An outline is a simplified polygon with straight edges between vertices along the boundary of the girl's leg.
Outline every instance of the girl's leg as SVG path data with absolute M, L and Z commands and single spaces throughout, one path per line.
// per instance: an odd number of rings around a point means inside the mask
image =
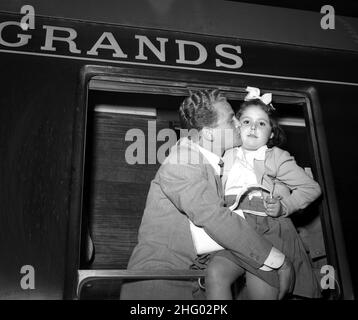
M 231 284 L 240 276 L 244 274 L 245 270 L 236 264 L 232 261 L 222 256 L 215 255 L 211 260 L 208 266 L 207 270 L 207 274 L 205 279 L 206 295 L 208 300 L 233 300 L 231 289 Z
M 278 299 L 279 289 L 270 285 L 258 277 L 248 272 L 246 272 L 246 282 L 247 298 L 250 300 L 276 300 Z

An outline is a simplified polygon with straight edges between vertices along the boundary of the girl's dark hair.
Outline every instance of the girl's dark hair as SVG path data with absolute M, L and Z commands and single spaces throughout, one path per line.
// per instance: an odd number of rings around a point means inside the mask
M 279 147 L 285 143 L 286 139 L 285 133 L 284 133 L 283 129 L 279 126 L 277 118 L 274 113 L 274 109 L 271 105 L 267 105 L 259 99 L 252 99 L 254 100 L 245 101 L 242 103 L 239 109 L 236 113 L 236 115 L 237 119 L 241 119 L 240 118 L 246 109 L 250 106 L 257 106 L 261 108 L 264 112 L 266 112 L 269 118 L 272 129 L 273 137 L 268 140 L 267 145 L 268 148 L 271 148 L 275 146 Z

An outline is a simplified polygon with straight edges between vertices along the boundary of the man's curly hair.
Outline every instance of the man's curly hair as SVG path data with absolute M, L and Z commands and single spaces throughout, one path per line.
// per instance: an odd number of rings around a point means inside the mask
M 190 96 L 185 99 L 181 105 L 179 109 L 179 115 L 182 129 L 195 129 L 199 131 L 204 127 L 214 127 L 217 122 L 217 112 L 213 105 L 218 102 L 226 101 L 226 98 L 222 95 L 218 89 L 212 90 L 202 90 L 195 92 L 190 92 Z

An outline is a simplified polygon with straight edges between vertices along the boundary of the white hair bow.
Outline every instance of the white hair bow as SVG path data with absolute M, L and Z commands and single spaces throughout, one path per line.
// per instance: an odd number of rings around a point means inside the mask
M 246 89 L 246 90 L 248 93 L 243 100 L 248 101 L 255 99 L 259 99 L 260 100 L 267 105 L 272 107 L 273 110 L 275 110 L 271 103 L 272 99 L 272 93 L 267 93 L 260 96 L 260 89 L 255 87 L 249 87 L 249 85 Z

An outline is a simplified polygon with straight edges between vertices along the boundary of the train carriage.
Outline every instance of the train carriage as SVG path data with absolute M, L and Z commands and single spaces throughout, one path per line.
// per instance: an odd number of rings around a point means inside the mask
M 280 123 L 287 135 L 286 149 L 295 156 L 298 163 L 319 182 L 323 192 L 321 198 L 301 212 L 295 214 L 293 220 L 306 247 L 326 299 L 353 299 L 358 279 L 351 271 L 356 263 L 355 210 L 357 168 L 358 158 L 355 149 L 357 112 L 356 103 L 358 80 L 355 70 L 358 65 L 358 19 L 337 16 L 335 30 L 323 30 L 320 25 L 321 14 L 218 0 L 188 2 L 176 1 L 107 1 L 96 5 L 94 1 L 58 2 L 39 1 L 2 1 L 0 7 L 1 133 L 0 138 L 1 168 L 0 235 L 0 299 L 102 299 L 119 298 L 121 283 L 133 279 L 163 278 L 190 279 L 202 277 L 204 273 L 184 271 L 139 273 L 126 271 L 127 262 L 135 244 L 150 182 L 169 150 L 181 135 L 177 109 L 190 90 L 219 87 L 235 109 L 243 101 L 246 86 L 260 87 L 263 92 L 272 92 Z

